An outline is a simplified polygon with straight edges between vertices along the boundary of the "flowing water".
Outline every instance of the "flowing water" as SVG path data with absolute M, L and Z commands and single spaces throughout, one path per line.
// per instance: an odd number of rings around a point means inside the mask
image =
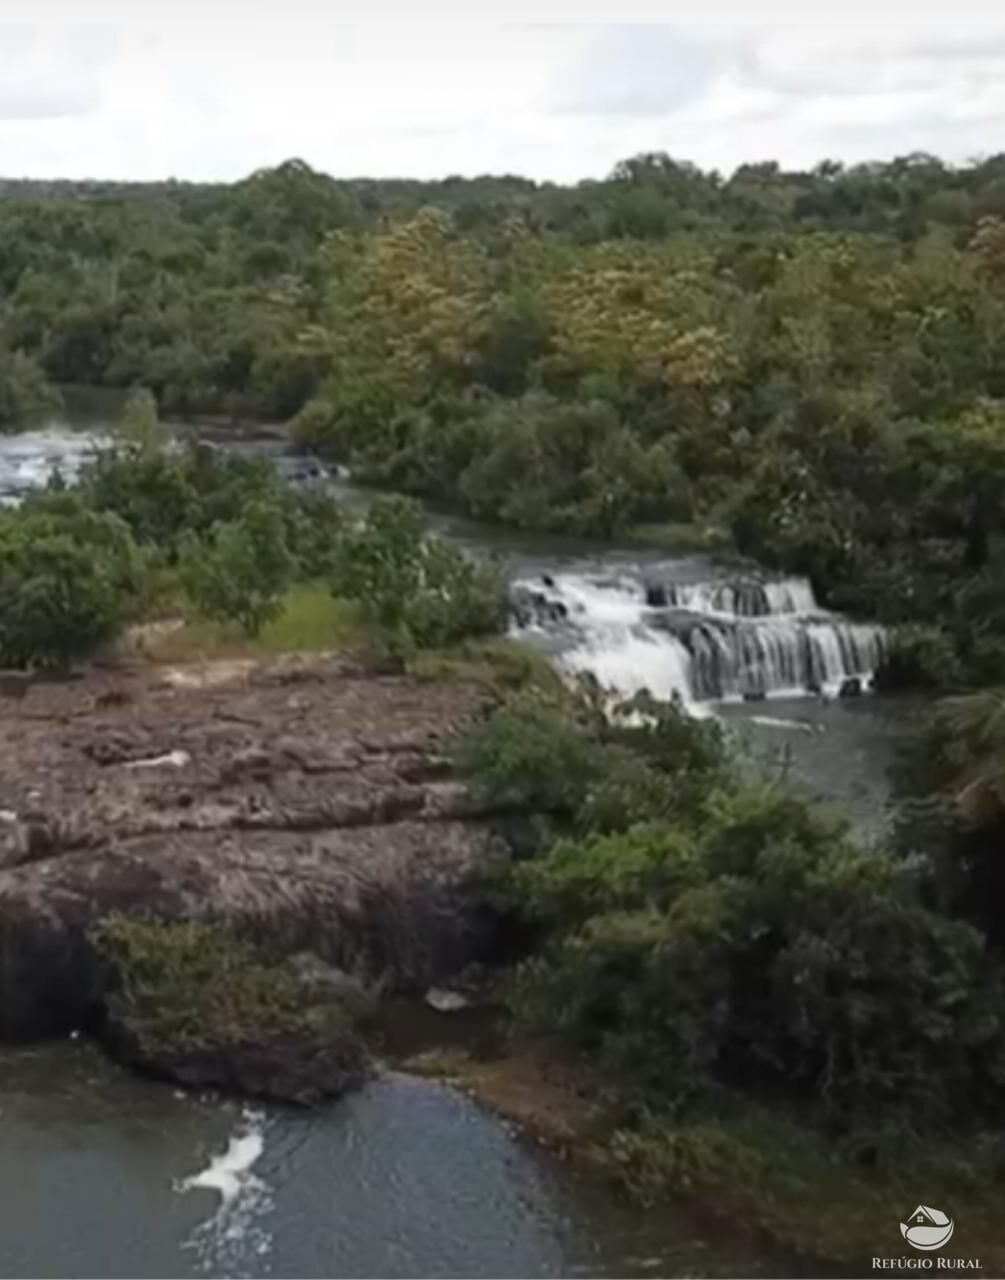
M 337 1105 L 312 1113 L 246 1106 L 182 1093 L 120 1071 L 87 1045 L 76 1043 L 0 1053 L 0 1276 L 467 1277 L 808 1275 L 796 1260 L 760 1251 L 756 1259 L 727 1239 L 704 1236 L 681 1212 L 649 1215 L 630 1209 L 515 1138 L 504 1125 L 461 1094 L 435 1083 L 389 1073 Z
M 429 1276 L 812 1275 L 806 1263 L 739 1246 L 669 1210 L 644 1215 L 527 1147 L 499 1120 L 446 1087 L 389 1073 L 340 1104 L 309 1115 L 191 1096 L 123 1074 L 82 1043 L 0 1053 L 0 1275 Z M 569 672 L 586 671 L 623 696 L 643 689 L 729 723 L 759 767 L 782 772 L 841 806 L 869 838 L 882 833 L 887 762 L 905 721 L 899 707 L 864 694 L 883 650 L 880 630 L 820 610 L 805 580 L 768 578 L 754 567 L 517 535 L 442 516 L 433 518 L 446 534 L 501 557 L 513 584 L 516 634 L 547 652 Z M 15 502 L 56 468 L 70 480 L 108 422 L 108 401 L 91 397 L 73 402 L 75 420 L 0 439 L 0 502 Z M 314 464 L 284 457 L 286 470 L 312 478 Z
M 578 569 L 518 578 L 514 585 L 519 628 L 557 638 L 560 659 L 571 669 L 593 672 L 601 682 L 626 695 L 646 689 L 656 697 L 676 699 L 687 705 L 810 695 L 826 699 L 867 692 L 883 655 L 883 637 L 880 628 L 830 614 L 816 603 L 810 583 L 802 578 L 767 580 L 753 575 L 750 567 L 677 560 L 645 562 L 628 571 Z M 708 575 L 693 581 L 695 571 Z

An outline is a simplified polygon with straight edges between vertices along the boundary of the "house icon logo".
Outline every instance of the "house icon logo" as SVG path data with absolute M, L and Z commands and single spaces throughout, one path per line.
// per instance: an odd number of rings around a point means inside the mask
M 906 1221 L 900 1223 L 901 1234 L 917 1250 L 928 1251 L 942 1248 L 953 1237 L 954 1221 L 941 1210 L 929 1206 L 919 1205 Z

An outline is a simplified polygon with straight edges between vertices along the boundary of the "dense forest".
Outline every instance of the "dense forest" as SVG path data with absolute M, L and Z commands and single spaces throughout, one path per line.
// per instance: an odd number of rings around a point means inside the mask
M 812 577 L 825 600 L 893 622 L 926 624 L 903 641 L 899 675 L 992 680 L 1005 674 L 997 542 L 1005 511 L 1005 155 L 955 169 L 926 154 L 849 168 L 827 161 L 808 173 L 788 173 L 771 163 L 743 166 L 727 179 L 656 153 L 622 162 L 607 180 L 563 187 L 508 177 L 419 181 L 336 181 L 295 160 L 232 185 L 5 182 L 0 185 L 0 422 L 22 420 L 62 383 L 151 388 L 163 413 L 290 421 L 298 437 L 374 482 L 460 505 L 474 514 L 517 524 L 608 536 L 644 530 L 671 546 L 731 546 Z

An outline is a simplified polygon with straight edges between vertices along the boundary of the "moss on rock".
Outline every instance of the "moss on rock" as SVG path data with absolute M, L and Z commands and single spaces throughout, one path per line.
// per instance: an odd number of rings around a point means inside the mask
M 265 956 L 223 926 L 193 921 L 169 923 L 114 915 L 105 918 L 90 930 L 91 942 L 109 966 L 111 986 L 105 1004 L 104 1037 L 113 1054 L 140 1068 L 194 1086 L 211 1086 L 235 1093 L 307 1105 L 345 1093 L 367 1075 L 367 1053 L 359 1030 L 366 1013 L 366 995 L 344 974 L 340 981 L 320 982 L 316 965 L 306 967 L 299 958 L 276 960 Z

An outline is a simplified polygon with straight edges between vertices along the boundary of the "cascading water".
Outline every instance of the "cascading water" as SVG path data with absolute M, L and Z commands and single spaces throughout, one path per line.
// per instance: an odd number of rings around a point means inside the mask
M 626 697 L 646 689 L 656 698 L 681 700 L 684 704 L 814 694 L 828 697 L 862 692 L 869 687 L 883 654 L 883 633 L 878 626 L 851 622 L 818 606 L 809 582 L 801 578 L 766 581 L 725 577 L 694 582 L 674 582 L 672 565 L 662 573 L 609 575 L 571 572 L 518 581 L 513 590 L 515 627 L 543 639 L 568 671 L 590 671 L 601 684 Z
M 546 638 L 559 640 L 562 666 L 573 672 L 590 672 L 603 685 L 627 697 L 645 691 L 662 700 L 691 699 L 691 654 L 674 636 L 642 623 L 646 609 L 643 585 L 629 578 L 590 578 L 571 575 L 544 578 L 540 584 L 518 583 L 514 588 L 515 615 L 518 627 L 535 629 Z M 574 637 L 571 643 L 561 644 L 566 635 Z

